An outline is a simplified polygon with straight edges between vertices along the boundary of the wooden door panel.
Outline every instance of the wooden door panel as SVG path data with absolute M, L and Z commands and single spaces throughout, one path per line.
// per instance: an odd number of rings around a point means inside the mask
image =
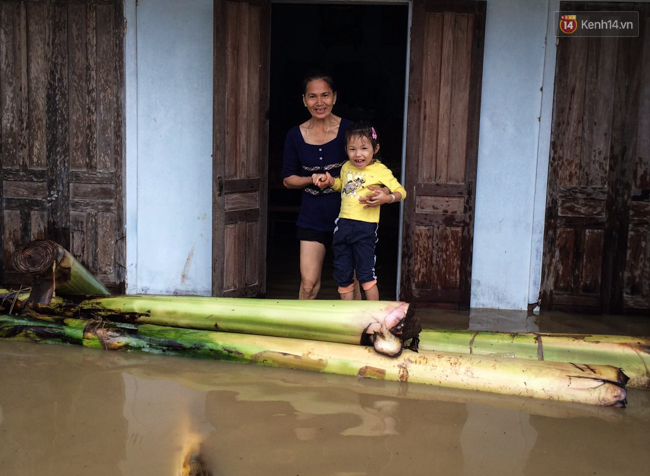
M 608 186 L 610 162 L 609 146 L 614 98 L 612 91 L 616 73 L 617 41 L 604 41 L 600 38 L 571 38 L 571 42 L 561 41 L 558 49 L 550 173 L 547 194 L 546 245 L 555 249 L 545 255 L 545 262 L 553 271 L 544 275 L 543 288 L 557 306 L 573 305 L 597 309 L 601 306 L 602 263 L 605 241 L 605 232 L 613 204 L 608 201 Z
M 624 291 L 623 300 L 625 309 L 644 310 L 650 310 L 650 132 L 650 74 L 650 27 L 650 7 L 646 6 L 644 18 L 645 24 L 645 36 L 643 46 L 643 53 L 640 70 L 637 120 L 635 149 L 630 156 L 631 161 L 629 181 L 631 188 L 628 210 L 627 248 L 624 278 Z
M 213 205 L 213 296 L 256 296 L 265 293 L 266 227 L 266 186 L 268 135 L 268 107 L 269 1 L 247 1 L 215 0 L 215 98 L 213 170 L 214 174 Z
M 1 229 L 0 238 L 4 252 L 0 261 L 1 280 L 8 284 L 19 284 L 26 279 L 7 268 L 10 255 L 21 244 L 34 239 L 49 238 L 64 246 L 106 285 L 118 291 L 124 290 L 123 181 L 123 111 L 122 107 L 124 39 L 123 3 L 119 0 L 89 1 L 0 2 L 0 101 L 3 107 L 2 124 L 3 147 L 0 168 Z
M 425 302 L 444 307 L 469 307 L 474 198 L 475 187 L 485 7 L 485 2 L 440 3 L 425 1 L 414 3 L 412 34 L 407 145 L 407 170 L 405 184 L 409 195 L 405 204 L 404 237 L 400 294 L 402 299 Z
M 543 308 L 613 312 L 625 312 L 625 308 L 650 309 L 650 294 L 644 289 L 643 276 L 648 265 L 645 247 L 647 229 L 643 225 L 646 211 L 635 203 L 635 191 L 646 187 L 639 179 L 649 155 L 641 151 L 650 126 L 649 89 L 650 44 L 647 19 L 648 5 L 640 4 L 562 2 L 561 10 L 638 10 L 642 21 L 640 38 L 563 38 L 559 39 L 556 70 L 549 179 L 548 184 L 541 300 Z M 645 201 L 640 195 L 636 203 Z

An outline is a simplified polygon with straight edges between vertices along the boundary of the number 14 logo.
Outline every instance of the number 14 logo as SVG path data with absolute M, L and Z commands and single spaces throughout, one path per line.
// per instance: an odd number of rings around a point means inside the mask
M 577 15 L 560 15 L 560 28 L 562 32 L 566 34 L 570 34 L 575 32 L 577 28 Z

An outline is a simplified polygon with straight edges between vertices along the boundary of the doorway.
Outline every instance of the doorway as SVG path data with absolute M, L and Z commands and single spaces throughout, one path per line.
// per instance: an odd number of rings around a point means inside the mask
M 329 72 L 337 83 L 338 97 L 334 113 L 353 121 L 363 120 L 371 122 L 378 132 L 382 153 L 382 161 L 399 180 L 402 175 L 402 167 L 409 15 L 409 4 L 378 5 L 364 4 L 293 4 L 273 3 L 271 10 L 271 40 L 268 183 L 267 298 L 297 298 L 300 280 L 299 263 L 299 246 L 295 228 L 301 197 L 300 191 L 284 189 L 281 173 L 285 135 L 290 128 L 307 120 L 309 116 L 302 103 L 302 79 L 308 71 L 315 69 Z M 376 252 L 376 270 L 381 299 L 396 299 L 399 251 L 400 211 L 398 206 L 382 207 Z M 322 275 L 320 299 L 338 299 L 336 284 L 332 277 L 332 253 L 328 250 Z

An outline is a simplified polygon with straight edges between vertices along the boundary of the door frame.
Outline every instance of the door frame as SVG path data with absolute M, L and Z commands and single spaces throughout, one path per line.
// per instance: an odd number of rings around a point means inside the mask
M 224 164 L 219 162 L 219 158 L 223 157 L 225 149 L 225 127 L 217 126 L 224 116 L 225 104 L 224 94 L 217 94 L 217 87 L 221 85 L 226 86 L 226 77 L 224 55 L 217 52 L 226 50 L 225 30 L 214 27 L 214 33 L 213 69 L 215 75 L 213 82 L 215 89 L 213 93 L 213 144 L 212 167 L 213 181 L 212 194 L 212 215 L 213 219 L 212 232 L 212 295 L 216 296 L 223 287 L 223 258 L 220 253 L 224 248 L 224 238 L 215 225 L 218 220 L 225 220 L 224 205 L 223 187 L 219 182 L 219 177 L 223 177 Z M 411 62 L 411 30 L 413 22 L 413 4 L 415 0 L 359 0 L 359 3 L 371 5 L 398 4 L 408 5 L 407 39 L 406 44 L 406 73 L 404 93 L 404 112 L 401 161 L 402 171 L 400 182 L 404 183 L 406 172 L 406 159 L 408 120 L 410 66 Z M 402 259 L 402 238 L 404 222 L 404 204 L 400 203 L 397 252 L 397 270 L 395 296 L 399 296 Z M 311 4 L 336 4 L 341 2 L 336 0 L 270 0 L 271 10 L 274 4 L 288 3 Z M 260 266 L 260 272 L 264 280 L 264 285 L 260 286 L 259 293 L 264 294 L 266 290 L 266 252 Z M 214 19 L 218 14 L 225 15 L 224 0 L 214 0 Z M 265 187 L 260 198 L 265 208 L 268 201 L 268 191 Z M 260 236 L 265 244 L 268 239 L 265 220 Z M 271 14 L 269 16 L 268 32 L 270 30 Z M 266 77 L 264 83 L 268 85 L 270 77 Z M 268 134 L 266 140 L 265 148 L 268 149 Z M 270 53 L 266 60 L 270 62 Z M 271 94 L 267 87 L 266 93 Z

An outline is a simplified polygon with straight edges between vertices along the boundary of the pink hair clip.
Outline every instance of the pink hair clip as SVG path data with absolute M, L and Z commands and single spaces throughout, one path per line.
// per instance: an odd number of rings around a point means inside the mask
M 377 138 L 377 134 L 374 128 L 375 127 L 371 127 L 372 133 L 372 137 L 375 141 Z

